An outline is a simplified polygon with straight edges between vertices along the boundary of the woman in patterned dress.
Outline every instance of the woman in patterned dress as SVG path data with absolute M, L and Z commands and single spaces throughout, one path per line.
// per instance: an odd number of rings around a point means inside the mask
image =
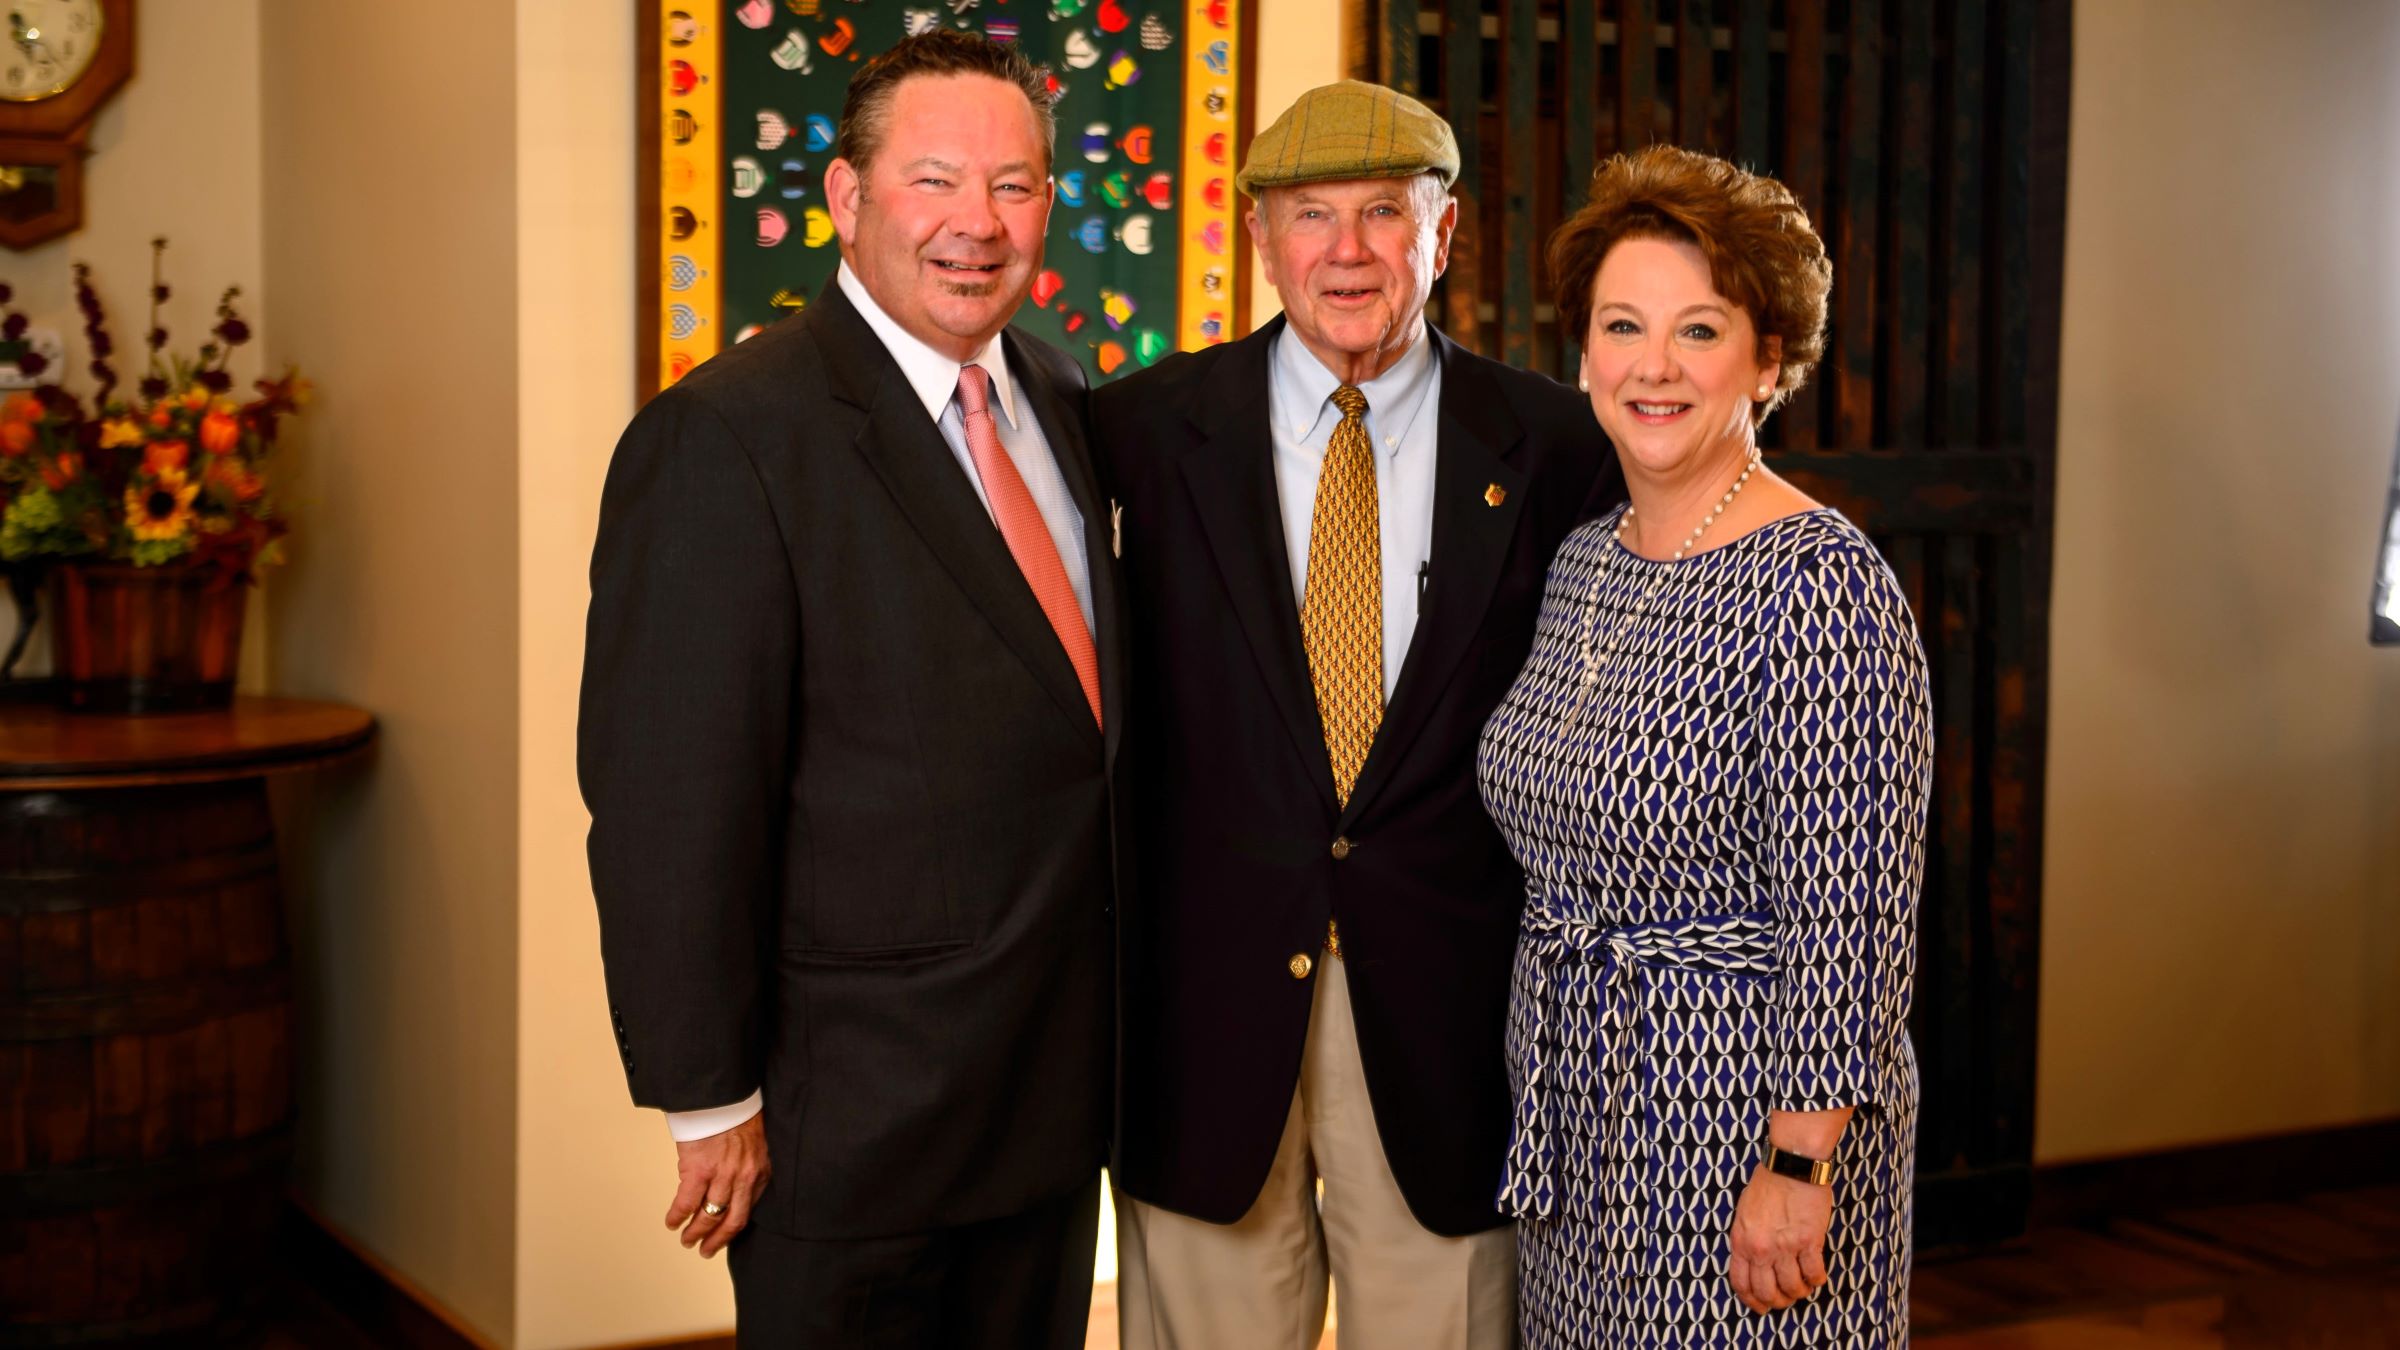
M 1830 268 L 1822 243 L 1785 187 L 1703 154 L 1656 146 L 1601 166 L 1587 204 L 1550 242 L 1562 331 L 1583 333 L 1582 383 L 1621 457 L 1632 503 L 1570 535 L 1551 568 L 1533 650 L 1513 689 L 1485 727 L 1478 764 L 1484 799 L 1528 876 L 1507 1045 L 1517 1108 L 1500 1205 L 1519 1218 L 1521 1322 L 1531 1349 L 1905 1346 L 1917 1072 L 1906 1032 L 1931 758 L 1928 682 L 1914 623 L 1893 576 L 1857 527 L 1759 465 L 1755 430 L 1821 356 Z

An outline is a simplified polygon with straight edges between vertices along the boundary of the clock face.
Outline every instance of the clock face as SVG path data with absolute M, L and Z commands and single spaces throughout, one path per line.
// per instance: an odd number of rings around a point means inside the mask
M 38 101 L 63 93 L 81 77 L 100 50 L 103 22 L 101 0 L 0 0 L 0 99 L 22 102 Z

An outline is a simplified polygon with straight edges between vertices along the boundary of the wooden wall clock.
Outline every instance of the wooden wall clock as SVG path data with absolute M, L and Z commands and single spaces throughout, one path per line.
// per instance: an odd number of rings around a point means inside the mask
M 0 0 L 0 245 L 21 250 L 74 231 L 83 223 L 83 166 L 91 124 L 100 108 L 133 74 L 134 0 Z

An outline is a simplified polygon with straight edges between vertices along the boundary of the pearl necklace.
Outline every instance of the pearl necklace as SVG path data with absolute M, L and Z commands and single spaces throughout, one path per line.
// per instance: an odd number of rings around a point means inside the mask
M 1681 561 L 1689 549 L 1699 541 L 1705 531 L 1735 499 L 1751 476 L 1761 465 L 1760 454 L 1753 448 L 1742 472 L 1716 505 L 1683 542 L 1673 551 L 1672 560 Z M 1616 529 L 1619 540 L 1624 541 L 1635 516 L 1635 508 L 1629 503 Z

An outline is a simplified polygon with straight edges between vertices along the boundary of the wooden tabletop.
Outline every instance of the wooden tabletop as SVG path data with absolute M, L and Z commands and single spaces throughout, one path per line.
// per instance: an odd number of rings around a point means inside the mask
M 244 696 L 222 711 L 133 716 L 67 712 L 48 705 L 0 705 L 0 791 L 132 786 L 219 781 L 317 765 L 364 749 L 374 738 L 377 724 L 366 711 L 345 705 L 286 698 Z

